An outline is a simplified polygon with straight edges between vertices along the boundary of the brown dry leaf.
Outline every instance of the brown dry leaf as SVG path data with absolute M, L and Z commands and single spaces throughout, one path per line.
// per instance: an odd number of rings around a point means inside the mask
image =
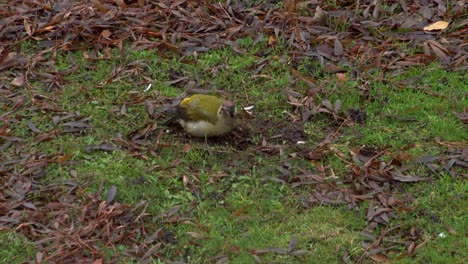
M 286 11 L 290 13 L 292 13 L 296 11 L 297 5 L 296 0 L 284 0 L 284 6 Z
M 160 248 L 162 244 L 160 241 L 159 243 L 158 243 L 150 248 L 150 249 L 146 251 L 142 258 L 143 260 L 147 259 L 154 254 L 157 253 L 157 252 Z
M 190 180 L 188 176 L 187 175 L 183 175 L 182 178 L 183 185 L 186 186 L 189 184 Z
M 206 240 L 204 239 L 209 239 L 209 237 L 205 235 L 201 234 L 197 232 L 187 232 L 185 233 L 193 237 L 199 239 L 201 239 Z
M 370 255 L 370 258 L 376 262 L 381 263 L 389 263 L 390 261 L 390 259 L 383 255 L 379 254 L 372 254 L 374 255 Z
M 102 264 L 103 263 L 103 259 L 101 257 L 100 259 L 96 259 L 96 260 L 91 263 L 93 264 Z
M 241 207 L 231 214 L 230 216 L 231 220 L 232 218 L 236 218 L 238 217 L 245 211 L 246 207 L 244 206 L 242 207 Z
M 269 38 L 268 45 L 272 46 L 276 44 L 277 42 L 277 40 L 275 36 L 274 35 L 270 35 Z
M 468 111 L 462 113 L 456 112 L 452 112 L 459 120 L 465 124 L 468 124 Z
M 408 255 L 412 256 L 415 252 L 417 247 L 417 243 L 416 242 L 412 242 L 408 247 L 407 251 Z
M 99 12 L 106 13 L 110 11 L 98 0 L 92 0 L 92 1 L 94 5 L 97 9 Z
M 185 143 L 184 146 L 184 153 L 186 153 L 190 152 L 190 151 L 192 148 L 193 147 L 192 144 L 189 143 Z
M 337 39 L 335 39 L 334 42 L 334 55 L 337 56 L 342 56 L 343 54 L 343 46 L 341 42 Z
M 293 236 L 289 242 L 288 244 L 288 248 L 287 252 L 290 253 L 293 251 L 297 244 L 297 240 L 295 236 Z
M 120 8 L 125 9 L 127 8 L 127 6 L 123 0 L 114 0 L 114 1 Z
M 448 233 L 452 234 L 453 235 L 457 235 L 457 231 L 452 227 L 448 226 L 447 229 Z
M 28 126 L 30 130 L 36 133 L 41 133 L 41 130 L 36 127 L 32 122 L 33 121 L 28 120 L 26 121 Z
M 23 86 L 25 82 L 24 81 L 24 77 L 22 76 L 18 76 L 16 77 L 12 80 L 10 84 L 11 84 L 15 86 Z
M 449 26 L 449 22 L 443 21 L 438 21 L 430 25 L 423 28 L 423 30 L 427 31 L 440 30 L 447 28 Z
M 63 162 L 67 161 L 71 159 L 75 156 L 77 152 L 75 151 L 70 154 L 66 155 L 59 155 L 55 157 L 54 162 L 60 163 Z
M 391 176 L 391 178 L 397 181 L 404 182 L 409 182 L 428 181 L 432 179 L 429 177 L 420 177 L 402 173 L 396 170 L 397 171 L 388 171 L 388 172 Z
M 328 14 L 325 10 L 324 10 L 318 5 L 316 8 L 314 16 L 311 21 L 313 23 L 311 24 L 325 25 L 327 24 Z
M 254 255 L 263 255 L 267 253 L 274 253 L 282 255 L 286 255 L 287 253 L 287 251 L 285 249 L 277 247 L 269 247 L 265 249 L 254 249 L 253 252 Z
M 332 63 L 326 63 L 325 68 L 325 72 L 330 73 L 343 73 L 345 70 L 339 66 L 336 65 Z
M 35 259 L 36 263 L 42 263 L 43 257 L 44 257 L 44 253 L 40 252 L 37 252 L 35 256 Z
M 290 256 L 298 256 L 311 254 L 312 252 L 308 250 L 300 249 L 301 250 L 296 250 L 289 253 Z
M 420 10 L 419 11 L 425 19 L 431 19 L 433 15 L 433 9 L 431 7 L 427 6 L 421 6 Z
M 429 42 L 428 40 L 429 47 L 430 46 L 438 58 L 444 62 L 446 64 L 450 63 L 450 59 L 446 53 L 447 52 L 445 48 L 441 47 L 441 46 L 438 42 L 436 45 L 434 41 Z
M 26 32 L 30 37 L 32 34 L 31 26 L 27 20 L 28 19 L 24 19 L 24 27 Z
M 109 152 L 113 151 L 118 150 L 118 148 L 110 144 L 106 143 L 101 143 L 103 144 L 95 145 L 88 145 L 84 147 L 85 152 L 90 153 L 95 150 L 107 151 Z
M 117 190 L 118 190 L 116 186 L 112 185 L 109 189 L 107 193 L 106 199 L 106 203 L 109 204 L 113 201 L 114 201 L 115 198 L 117 194 Z
M 110 30 L 106 29 L 107 30 L 103 30 L 101 33 L 101 36 L 105 38 L 109 38 L 111 35 L 112 34 Z
M 345 73 L 336 73 L 336 76 L 339 83 L 344 82 L 348 80 L 347 74 Z
M 57 138 L 61 131 L 60 129 L 56 129 L 46 133 L 40 134 L 34 138 L 34 142 L 38 143 L 41 142 L 48 141 Z

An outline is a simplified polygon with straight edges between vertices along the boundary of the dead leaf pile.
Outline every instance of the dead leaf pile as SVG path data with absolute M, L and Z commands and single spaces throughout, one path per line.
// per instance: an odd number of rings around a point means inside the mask
M 8 160 L 0 162 L 1 183 L 3 188 L 0 192 L 0 230 L 5 228 L 18 230 L 37 244 L 39 250 L 36 254 L 36 263 L 47 262 L 90 262 L 106 259 L 104 251 L 109 249 L 117 251 L 117 245 L 125 245 L 129 248 L 122 253 L 128 257 L 142 259 L 153 257 L 158 258 L 157 250 L 167 244 L 176 243 L 174 235 L 162 228 L 158 229 L 154 234 L 149 234 L 144 224 L 148 217 L 146 211 L 147 203 L 142 201 L 138 204 L 131 206 L 112 202 L 117 188 L 109 188 L 107 201 L 101 200 L 101 194 L 90 195 L 86 191 L 86 185 L 75 180 L 71 179 L 63 183 L 52 183 L 45 186 L 37 183 L 47 174 L 46 166 L 63 158 L 59 156 L 42 156 L 26 155 L 18 160 Z M 19 174 L 13 167 L 18 168 L 21 164 L 23 168 Z M 72 176 L 77 172 L 71 172 Z
M 369 204 L 365 217 L 369 225 L 361 232 L 369 241 L 362 244 L 366 251 L 357 261 L 362 262 L 364 255 L 377 258 L 389 252 L 395 252 L 396 248 L 407 245 L 408 250 L 402 254 L 413 255 L 416 249 L 428 242 L 422 238 L 420 228 L 416 226 L 408 227 L 397 226 L 391 229 L 387 228 L 392 219 L 396 219 L 399 212 L 417 210 L 411 205 L 415 198 L 411 193 L 406 192 L 402 184 L 423 181 L 429 181 L 433 179 L 430 175 L 436 175 L 442 172 L 448 173 L 455 177 L 467 177 L 463 172 L 468 166 L 468 148 L 459 149 L 453 149 L 444 156 L 428 156 L 420 158 L 406 164 L 396 157 L 387 163 L 381 159 L 384 154 L 391 154 L 386 150 L 377 151 L 370 149 L 360 149 L 348 156 L 334 149 L 330 150 L 347 163 L 350 170 L 349 174 L 343 179 L 337 177 L 332 173 L 334 169 L 330 168 L 331 173 L 319 163 L 315 163 L 320 173 L 313 173 L 300 169 L 301 173 L 293 176 L 289 167 L 287 175 L 291 175 L 286 182 L 295 188 L 312 188 L 309 195 L 299 197 L 301 204 L 306 208 L 319 204 L 338 205 L 347 205 L 351 210 L 360 206 L 364 200 Z M 426 168 L 424 176 L 409 173 L 422 166 Z M 284 182 L 284 171 L 279 178 Z M 384 227 L 384 231 L 378 231 L 378 226 Z M 381 234 L 373 234 L 377 231 Z
M 97 259 L 104 259 L 103 244 L 116 250 L 115 246 L 119 244 L 127 244 L 130 249 L 124 253 L 128 256 L 142 257 L 154 243 L 160 245 L 166 241 L 155 239 L 147 243 L 145 241 L 147 234 L 142 223 L 145 213 L 146 204 L 143 202 L 133 207 L 116 203 L 109 204 L 94 196 L 88 195 L 81 191 L 82 185 L 71 180 L 64 185 L 47 186 L 34 194 L 39 197 L 47 197 L 49 200 L 39 200 L 29 199 L 1 202 L 1 209 L 5 212 L 1 218 L 1 226 L 14 226 L 26 236 L 36 242 L 41 251 L 36 256 L 36 261 L 61 262 L 93 261 Z M 24 182 L 18 181 L 12 184 L 25 186 Z
M 26 154 L 21 152 L 21 147 L 17 147 L 18 155 L 3 155 L 0 164 L 0 183 L 2 187 L 0 191 L 0 230 L 11 229 L 19 231 L 36 243 L 39 249 L 36 255 L 36 262 L 73 262 L 92 261 L 104 258 L 104 250 L 108 247 L 115 248 L 119 244 L 124 244 L 130 246 L 125 255 L 140 258 L 144 256 L 149 257 L 157 251 L 149 255 L 145 255 L 150 247 L 157 243 L 160 247 L 167 242 L 160 239 L 167 231 L 159 230 L 160 235 L 149 241 L 147 231 L 143 222 L 147 216 L 145 210 L 147 205 L 143 202 L 133 206 L 113 203 L 111 198 L 106 201 L 101 200 L 101 194 L 91 195 L 85 191 L 87 185 L 72 179 L 65 182 L 51 183 L 47 185 L 39 183 L 47 176 L 47 168 L 50 164 L 68 162 L 74 155 L 45 155 L 30 153 Z M 13 144 L 17 144 L 20 139 L 13 137 L 7 137 L 3 134 L 1 138 L 10 140 Z M 72 171 L 70 175 L 76 178 L 76 172 Z
M 82 175 L 78 175 L 75 170 L 70 170 L 71 179 L 65 182 L 49 180 L 48 167 L 53 164 L 72 165 L 79 161 L 73 160 L 75 152 L 61 149 L 55 154 L 36 153 L 32 146 L 56 139 L 63 135 L 70 134 L 77 137 L 83 135 L 93 129 L 89 118 L 76 113 L 67 112 L 59 108 L 55 102 L 50 98 L 36 94 L 30 101 L 13 90 L 2 90 L 4 103 L 13 105 L 8 112 L 2 113 L 0 131 L 0 213 L 0 230 L 6 229 L 19 231 L 37 244 L 39 250 L 36 254 L 36 262 L 67 262 L 74 263 L 86 261 L 90 262 L 105 259 L 104 251 L 110 249 L 117 251 L 117 245 L 127 245 L 129 249 L 123 253 L 129 257 L 138 259 L 154 257 L 160 258 L 155 247 L 162 248 L 167 244 L 176 242 L 170 232 L 160 228 L 151 240 L 148 233 L 157 228 L 156 224 L 147 230 L 145 224 L 148 217 L 145 211 L 147 205 L 144 201 L 136 205 L 126 205 L 113 202 L 117 189 L 111 187 L 105 201 L 101 199 L 101 194 L 89 194 Z M 51 114 L 50 125 L 47 130 L 38 128 L 28 117 L 17 115 L 16 111 L 21 108 Z M 16 136 L 14 126 L 25 126 L 33 133 L 33 137 L 23 138 Z M 101 150 L 112 151 L 118 149 L 110 144 L 103 143 L 97 146 L 86 146 L 85 151 Z
M 244 52 L 235 41 L 240 37 L 251 36 L 256 43 L 265 40 L 266 46 L 284 45 L 290 48 L 290 58 L 294 61 L 310 58 L 318 60 L 327 72 L 337 72 L 338 65 L 349 65 L 357 74 L 378 67 L 385 71 L 423 64 L 438 60 L 454 71 L 466 69 L 467 52 L 463 47 L 467 34 L 466 20 L 462 19 L 467 6 L 463 1 L 452 1 L 448 4 L 441 0 L 388 2 L 390 8 L 382 9 L 377 1 L 362 1 L 337 8 L 322 1 L 309 1 L 304 3 L 290 1 L 284 10 L 271 4 L 248 6 L 242 1 L 218 3 L 206 1 L 135 1 L 128 3 L 121 1 L 26 1 L 14 0 L 3 6 L 0 21 L 0 71 L 18 69 L 18 73 L 5 79 L 4 83 L 20 87 L 31 78 L 49 83 L 51 87 L 62 87 L 64 75 L 72 73 L 75 67 L 73 62 L 67 70 L 57 71 L 53 69 L 55 61 L 49 57 L 58 51 L 84 50 L 84 59 L 93 60 L 110 58 L 110 47 L 123 48 L 125 43 L 130 43 L 130 50 L 158 49 L 164 57 L 168 51 L 181 55 L 187 55 L 227 46 L 240 53 Z M 27 40 L 36 41 L 39 52 L 31 58 L 23 54 L 18 45 Z M 404 51 L 407 45 L 413 46 L 414 53 L 408 54 Z M 340 73 L 341 79 L 347 77 Z

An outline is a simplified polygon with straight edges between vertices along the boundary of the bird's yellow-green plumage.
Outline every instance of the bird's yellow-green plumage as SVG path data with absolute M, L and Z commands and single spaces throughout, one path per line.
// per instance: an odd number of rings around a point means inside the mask
M 197 121 L 204 120 L 212 123 L 216 123 L 217 116 L 216 114 L 222 104 L 223 104 L 224 100 L 214 96 L 208 95 L 198 94 L 193 95 L 193 96 L 183 99 L 179 106 L 185 110 L 186 118 L 191 121 Z
M 197 137 L 206 137 L 219 136 L 227 133 L 235 127 L 236 123 L 236 119 L 235 106 L 231 101 L 209 95 L 200 94 L 196 94 L 182 100 L 180 104 L 177 107 L 177 117 L 178 121 L 187 133 Z

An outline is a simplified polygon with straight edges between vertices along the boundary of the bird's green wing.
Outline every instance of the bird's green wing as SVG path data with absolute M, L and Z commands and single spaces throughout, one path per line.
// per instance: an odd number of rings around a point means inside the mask
M 223 104 L 223 100 L 218 98 L 214 96 L 206 95 L 193 95 L 193 96 L 186 98 L 182 101 L 178 107 L 178 110 L 180 118 L 186 121 L 199 121 L 204 120 L 212 123 L 216 123 L 217 118 L 217 114 L 219 107 Z

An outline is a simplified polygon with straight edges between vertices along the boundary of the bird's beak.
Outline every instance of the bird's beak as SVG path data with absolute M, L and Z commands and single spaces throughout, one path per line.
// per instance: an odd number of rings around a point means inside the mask
M 234 118 L 235 114 L 235 106 L 233 102 L 231 101 L 225 101 L 222 106 L 222 110 L 229 114 L 231 118 Z

